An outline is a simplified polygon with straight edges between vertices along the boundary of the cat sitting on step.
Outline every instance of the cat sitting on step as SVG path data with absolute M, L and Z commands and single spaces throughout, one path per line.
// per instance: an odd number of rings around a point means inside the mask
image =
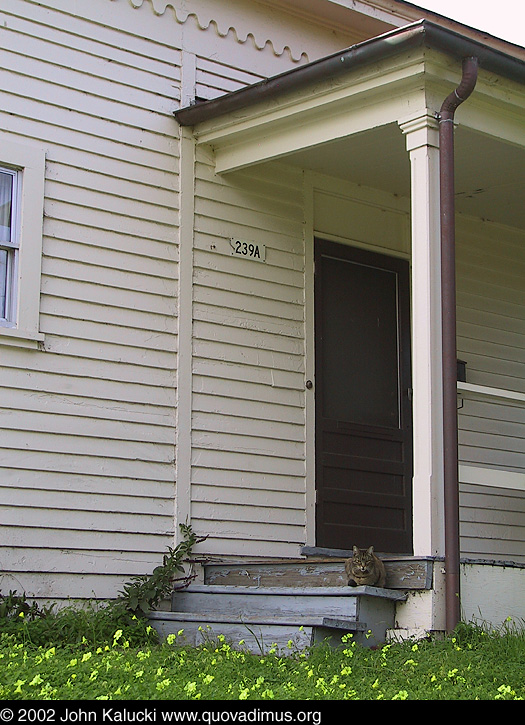
M 353 556 L 345 561 L 345 569 L 348 579 L 348 585 L 353 586 L 366 586 L 384 587 L 386 579 L 386 571 L 383 563 L 374 553 L 374 547 L 371 546 L 367 549 L 360 549 L 354 545 L 353 550 Z

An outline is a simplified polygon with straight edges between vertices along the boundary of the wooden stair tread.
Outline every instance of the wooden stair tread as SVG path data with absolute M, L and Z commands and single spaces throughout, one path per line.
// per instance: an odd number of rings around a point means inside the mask
M 347 580 L 344 569 L 344 559 L 331 557 L 310 557 L 299 559 L 235 559 L 211 560 L 204 562 L 205 583 L 216 586 L 224 584 L 240 586 L 297 586 L 316 587 L 320 586 L 346 588 Z M 383 557 L 387 575 L 387 588 L 402 591 L 428 589 L 432 588 L 433 578 L 433 562 L 430 558 L 412 557 L 388 557 Z
M 175 597 L 179 594 L 206 594 L 211 596 L 223 594 L 245 596 L 271 596 L 294 597 L 342 597 L 347 598 L 368 596 L 394 601 L 405 601 L 407 597 L 405 593 L 395 590 L 368 586 L 354 587 L 302 587 L 298 586 L 282 587 L 266 587 L 227 585 L 208 585 L 193 585 L 183 590 L 173 592 Z
M 172 622 L 206 624 L 273 625 L 295 627 L 327 627 L 337 629 L 344 629 L 348 631 L 366 630 L 366 623 L 358 622 L 353 618 L 306 615 L 275 615 L 267 614 L 242 615 L 218 613 L 211 612 L 203 615 L 195 612 L 156 612 L 149 612 L 148 619 L 153 620 L 160 620 Z

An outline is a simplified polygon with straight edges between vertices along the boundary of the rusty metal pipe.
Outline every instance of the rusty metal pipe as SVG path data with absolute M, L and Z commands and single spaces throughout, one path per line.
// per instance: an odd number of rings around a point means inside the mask
M 478 60 L 475 56 L 463 59 L 463 71 L 461 83 L 442 103 L 439 118 L 440 162 L 441 258 L 442 292 L 443 379 L 444 463 L 445 564 L 446 606 L 446 627 L 448 632 L 452 631 L 460 620 L 460 563 L 459 508 L 458 441 L 457 395 L 456 301 L 454 165 L 454 114 L 457 107 L 470 96 L 477 82 Z

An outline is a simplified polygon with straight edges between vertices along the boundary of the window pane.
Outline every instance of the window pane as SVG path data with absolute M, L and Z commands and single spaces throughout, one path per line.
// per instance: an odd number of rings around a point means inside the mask
M 8 257 L 8 251 L 0 249 L 0 318 L 6 318 L 7 308 L 7 279 Z
M 12 197 L 13 193 L 13 175 L 5 172 L 0 172 L 0 243 L 7 243 L 11 242 Z
M 397 276 L 395 272 L 349 261 L 324 257 L 322 266 L 323 294 L 323 384 L 324 414 L 329 419 L 366 425 L 395 428 L 399 425 L 398 333 Z

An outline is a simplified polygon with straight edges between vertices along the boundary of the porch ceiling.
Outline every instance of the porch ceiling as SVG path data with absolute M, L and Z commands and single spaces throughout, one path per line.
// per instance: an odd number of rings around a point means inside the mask
M 474 95 L 457 111 L 456 150 L 456 211 L 520 228 L 525 228 L 525 209 L 523 203 L 523 170 L 525 166 L 525 135 L 523 126 L 525 65 L 521 58 L 505 54 L 427 21 L 421 21 L 354 46 L 346 50 L 206 103 L 177 111 L 175 115 L 181 125 L 192 126 L 196 142 L 214 148 L 217 173 L 226 173 L 272 161 L 279 161 L 410 198 L 410 171 L 406 140 L 400 126 L 416 119 L 436 115 L 444 98 L 459 82 L 462 59 L 470 54 L 478 57 L 481 67 Z
M 519 228 L 525 229 L 524 179 L 525 159 L 525 150 L 490 136 L 460 126 L 455 131 L 455 162 L 456 211 Z M 410 165 L 404 137 L 397 123 L 393 123 L 365 131 L 343 139 L 294 153 L 283 160 L 292 165 L 405 197 L 410 197 Z

